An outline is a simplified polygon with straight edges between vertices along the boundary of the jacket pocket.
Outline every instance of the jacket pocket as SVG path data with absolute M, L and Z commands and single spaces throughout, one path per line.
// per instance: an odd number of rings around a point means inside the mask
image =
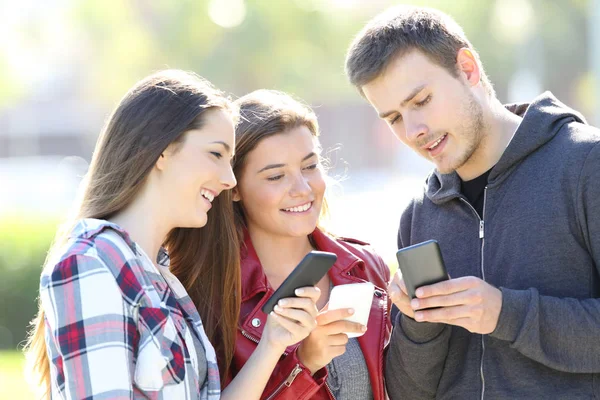
M 134 382 L 141 389 L 147 391 L 154 391 L 161 390 L 164 386 L 178 384 L 185 379 L 186 368 L 185 359 L 189 357 L 188 351 L 183 339 L 187 328 L 182 316 L 170 311 L 166 308 L 146 307 L 140 306 L 139 310 L 137 327 L 139 334 L 139 339 L 137 351 L 137 358 L 135 367 Z

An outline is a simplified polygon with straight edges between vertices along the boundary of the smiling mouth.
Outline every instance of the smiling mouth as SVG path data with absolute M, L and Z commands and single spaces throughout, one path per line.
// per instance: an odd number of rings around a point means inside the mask
M 431 151 L 438 147 L 441 142 L 447 137 L 447 134 L 443 134 L 438 140 L 434 142 L 431 146 L 427 147 L 427 150 Z
M 295 213 L 299 213 L 304 212 L 308 210 L 312 207 L 313 202 L 312 201 L 305 204 L 299 206 L 288 208 L 286 208 L 282 209 L 282 211 Z
M 205 189 L 202 189 L 200 193 L 202 196 L 210 202 L 211 202 L 211 204 L 215 197 L 215 195 L 209 191 Z

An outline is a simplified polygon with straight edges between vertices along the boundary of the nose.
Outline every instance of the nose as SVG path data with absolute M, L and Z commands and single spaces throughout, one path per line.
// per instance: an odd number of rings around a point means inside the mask
M 302 173 L 298 173 L 295 177 L 290 190 L 290 195 L 293 197 L 298 197 L 307 196 L 312 190 L 308 180 Z
M 224 169 L 221 175 L 220 180 L 222 185 L 225 191 L 226 190 L 231 189 L 236 186 L 237 182 L 236 178 L 234 174 L 233 170 L 230 165 L 227 165 Z
M 428 128 L 426 124 L 422 122 L 423 121 L 416 116 L 412 116 L 412 117 L 404 119 L 405 134 L 406 140 L 410 143 L 417 143 L 421 137 L 427 136 Z

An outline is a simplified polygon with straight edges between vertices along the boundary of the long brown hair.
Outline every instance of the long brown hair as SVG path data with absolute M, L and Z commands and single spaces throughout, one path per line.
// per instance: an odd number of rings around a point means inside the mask
M 59 230 L 44 265 L 56 263 L 76 219 L 87 218 L 108 219 L 128 206 L 139 193 L 162 152 L 171 144 L 180 143 L 187 131 L 202 128 L 203 114 L 210 109 L 232 110 L 229 101 L 207 81 L 194 74 L 175 70 L 167 70 L 152 75 L 137 83 L 124 97 L 113 112 L 98 139 L 87 175 L 83 182 L 81 197 L 71 216 Z M 170 232 L 165 243 L 171 257 L 171 267 L 181 275 L 189 276 L 186 287 L 195 291 L 194 299 L 203 319 L 207 334 L 212 343 L 223 342 L 224 354 L 232 354 L 236 324 L 225 326 L 233 320 L 237 322 L 239 307 L 238 302 L 228 300 L 226 293 L 236 293 L 240 290 L 239 243 L 231 239 L 236 233 L 231 221 L 233 212 L 229 194 L 225 192 L 215 199 L 207 225 L 203 229 L 177 228 Z M 45 343 L 45 317 L 41 304 L 26 346 L 28 376 L 43 390 L 43 397 L 50 397 L 50 366 Z M 215 293 L 223 293 L 224 301 L 220 305 L 223 317 L 219 318 L 209 309 Z M 198 279 L 206 279 L 202 284 L 203 293 L 196 289 Z
M 311 108 L 287 94 L 279 91 L 261 89 L 257 90 L 237 99 L 234 103 L 238 110 L 240 118 L 236 128 L 236 147 L 232 165 L 235 176 L 239 180 L 243 172 L 247 156 L 264 139 L 277 134 L 281 134 L 301 126 L 306 126 L 312 134 L 318 145 L 320 146 L 318 139 L 320 132 L 316 115 Z M 243 232 L 246 226 L 246 222 L 242 206 L 237 201 L 234 205 L 235 222 L 241 241 Z M 329 214 L 327 196 L 324 196 L 318 223 L 319 228 L 323 229 L 322 220 Z M 319 155 L 320 161 L 323 161 L 323 156 Z

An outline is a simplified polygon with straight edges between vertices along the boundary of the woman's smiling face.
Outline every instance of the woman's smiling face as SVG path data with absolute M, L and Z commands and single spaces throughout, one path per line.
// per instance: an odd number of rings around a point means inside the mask
M 290 130 L 270 136 L 260 141 L 256 147 L 249 153 L 242 171 L 238 179 L 238 185 L 234 191 L 234 199 L 241 202 L 246 218 L 249 231 L 261 231 L 266 235 L 296 237 L 305 236 L 313 232 L 316 227 L 320 214 L 326 186 L 324 175 L 319 156 L 320 150 L 318 140 L 306 126 L 302 125 Z

